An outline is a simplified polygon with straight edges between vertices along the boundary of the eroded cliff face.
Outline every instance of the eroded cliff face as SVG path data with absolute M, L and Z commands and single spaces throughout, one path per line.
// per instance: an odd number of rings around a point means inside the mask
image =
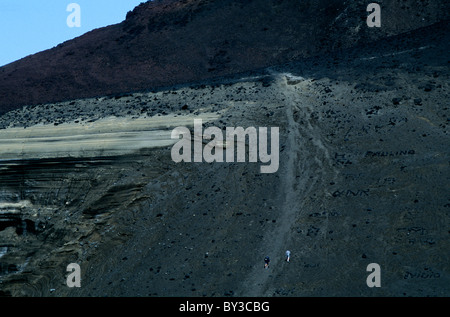
M 0 138 L 2 158 L 0 173 L 0 232 L 1 294 L 17 296 L 376 296 L 445 296 L 449 294 L 448 197 L 448 35 L 448 23 L 441 24 L 342 52 L 238 75 L 150 92 L 84 99 L 27 107 L 6 113 L 0 119 Z M 280 167 L 276 173 L 262 174 L 259 163 L 174 163 L 171 157 L 170 131 L 177 125 L 192 127 L 194 117 L 204 119 L 204 127 L 280 127 Z M 382 288 L 369 288 L 366 284 L 368 263 L 378 263 L 382 270 Z M 66 283 L 68 263 L 79 263 L 81 271 L 81 288 L 69 288 Z M 272 260 L 270 270 L 263 270 L 263 259 L 268 254 Z M 291 263 L 284 262 L 284 251 L 291 250 Z M 64 136 L 75 142 L 64 143 Z M 142 134 L 146 142 L 138 143 Z M 156 139 L 150 136 L 159 131 Z
M 256 122 L 266 122 L 266 126 L 278 125 L 273 119 L 284 109 L 275 103 L 264 105 L 265 111 L 261 111 L 262 98 L 266 75 L 262 75 L 255 79 L 227 83 L 175 89 L 152 93 L 90 99 L 27 108 L 3 115 L 0 140 L 2 147 L 2 225 L 1 230 L 2 262 L 2 293 L 16 296 L 63 295 L 70 291 L 59 287 L 66 284 L 58 275 L 65 274 L 66 263 L 85 261 L 100 270 L 94 274 L 106 282 L 107 276 L 123 274 L 108 267 L 129 258 L 139 264 L 148 250 L 155 250 L 154 257 L 174 263 L 181 261 L 179 252 L 164 254 L 167 245 L 192 253 L 191 236 L 204 239 L 206 244 L 226 241 L 230 225 L 244 235 L 243 225 L 226 224 L 231 216 L 242 215 L 247 210 L 256 215 L 254 202 L 244 203 L 244 196 L 251 194 L 261 208 L 268 203 L 258 195 L 270 196 L 272 190 L 264 189 L 266 183 L 273 183 L 278 176 L 260 175 L 260 165 L 240 163 L 229 164 L 173 163 L 170 153 L 170 147 L 176 140 L 171 139 L 171 130 L 178 126 L 192 127 L 194 119 L 201 118 L 205 127 L 213 125 L 223 128 L 226 122 L 241 126 L 256 126 Z M 131 245 L 130 237 L 141 239 L 145 247 Z M 254 96 L 250 98 L 235 98 L 244 91 Z M 122 247 L 133 253 L 126 256 L 113 253 L 125 251 Z M 237 199 L 238 205 L 232 208 L 230 200 Z M 208 250 L 195 253 L 203 258 Z M 94 295 L 95 286 L 85 294 Z M 82 264 L 83 274 L 90 266 Z M 211 230 L 216 232 L 209 238 L 207 233 Z M 155 288 L 153 294 L 164 294 Z M 192 267 L 202 267 L 200 261 Z M 234 186 L 237 180 L 243 186 Z M 85 277 L 82 284 L 91 280 Z M 216 257 L 210 249 L 211 257 Z
M 0 113 L 22 106 L 133 92 L 204 80 L 258 69 L 351 47 L 355 45 L 417 29 L 449 18 L 450 6 L 448 1 L 412 0 L 379 2 L 382 6 L 382 28 L 367 28 L 367 1 L 294 0 L 280 1 L 276 0 L 228 1 L 193 0 L 189 1 L 165 0 L 143 3 L 127 15 L 126 20 L 122 23 L 95 30 L 73 40 L 62 43 L 56 47 L 9 64 L 0 69 Z

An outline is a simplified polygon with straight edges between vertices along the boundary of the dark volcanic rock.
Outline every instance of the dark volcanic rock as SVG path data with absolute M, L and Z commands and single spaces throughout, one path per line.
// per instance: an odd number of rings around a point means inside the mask
M 449 29 L 444 2 L 419 1 L 383 2 L 383 29 L 364 28 L 365 3 L 328 1 L 258 1 L 248 1 L 162 1 L 142 5 L 128 14 L 126 22 L 92 32 L 51 50 L 27 58 L 0 69 L 9 79 L 0 80 L 3 105 L 18 106 L 26 97 L 33 101 L 71 99 L 66 101 L 21 107 L 0 116 L 0 296 L 446 296 L 450 294 L 449 206 L 448 187 L 449 163 Z M 171 127 L 208 115 L 210 119 L 204 127 L 280 127 L 280 166 L 276 174 L 260 174 L 259 163 L 175 163 L 171 158 L 171 146 L 147 144 L 169 137 Z M 78 263 L 81 268 L 81 288 L 69 288 L 66 283 L 68 263 Z M 372 262 L 381 265 L 381 288 L 371 288 L 366 284 L 367 268 Z M 175 84 L 186 83 L 149 92 L 137 92 L 132 90 Z M 262 268 L 265 255 L 271 256 L 270 270 Z M 285 250 L 292 251 L 290 264 L 284 261 Z M 102 96 L 80 99 L 91 94 Z
M 287 1 L 240 0 L 228 1 L 194 0 L 186 1 L 165 0 L 143 3 L 127 14 L 126 20 L 122 23 L 95 30 L 43 52 L 25 58 L 0 68 L 0 113 L 28 104 L 36 104 L 150 89 L 201 80 L 265 67 L 329 51 L 350 47 L 356 44 L 422 27 L 447 18 L 450 7 L 448 1 L 384 1 L 382 5 L 382 28 L 368 28 L 365 22 L 367 1 L 354 1 L 350 3 L 336 0 L 304 1 L 291 0 Z
M 280 170 L 273 174 L 261 174 L 255 163 L 174 163 L 170 157 L 170 148 L 151 148 L 111 157 L 60 158 L 4 162 L 0 167 L 0 267 L 1 295 L 26 296 L 445 296 L 449 295 L 448 196 L 448 61 L 449 31 L 441 25 L 431 27 L 335 54 L 272 67 L 252 76 L 223 78 L 219 81 L 164 90 L 154 93 L 137 93 L 29 107 L 12 111 L 0 117 L 0 123 L 6 127 L 27 127 L 21 133 L 41 129 L 40 123 L 55 134 L 49 140 L 49 148 L 61 134 L 60 128 L 70 124 L 76 137 L 110 115 L 148 120 L 142 111 L 164 121 L 163 112 L 182 116 L 221 112 L 214 126 L 280 126 Z M 67 263 L 78 262 L 82 270 L 82 288 L 68 288 L 65 283 Z M 368 263 L 378 263 L 381 267 L 382 288 L 369 288 L 366 284 Z M 272 260 L 269 271 L 263 269 L 263 257 L 269 254 Z M 11 141 L 2 139 L 12 128 L 0 130 L 0 141 L 10 146 Z M 419 88 L 432 80 L 435 88 L 427 92 Z M 283 259 L 286 248 L 292 251 L 290 264 Z M 28 143 L 20 139 L 19 153 L 28 154 L 21 148 Z M 136 128 L 135 121 L 128 128 Z M 422 71 L 411 72 L 413 67 Z

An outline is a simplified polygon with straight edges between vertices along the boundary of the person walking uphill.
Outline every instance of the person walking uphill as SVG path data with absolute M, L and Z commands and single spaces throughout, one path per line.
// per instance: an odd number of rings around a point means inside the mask
M 264 267 L 266 270 L 269 266 L 270 260 L 269 256 L 266 256 L 264 259 L 265 264 Z
M 286 261 L 289 262 L 290 262 L 290 252 L 288 249 L 285 254 L 286 256 Z

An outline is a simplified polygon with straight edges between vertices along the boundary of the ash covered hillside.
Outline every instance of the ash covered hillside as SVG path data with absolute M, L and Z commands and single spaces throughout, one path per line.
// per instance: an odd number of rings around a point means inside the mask
M 261 1 L 164 0 L 143 3 L 127 14 L 126 20 L 121 23 L 92 31 L 80 37 L 43 52 L 25 58 L 0 68 L 0 113 L 25 105 L 65 101 L 78 98 L 93 97 L 142 90 L 207 79 L 256 69 L 353 46 L 357 44 L 423 27 L 448 18 L 449 6 L 448 1 L 413 0 L 380 2 L 383 10 L 383 28 L 368 29 L 366 23 L 368 1 L 315 1 L 279 0 Z
M 395 21 L 386 19 L 386 29 L 365 30 L 356 2 L 336 4 L 341 10 L 334 20 L 361 23 L 360 29 L 341 24 L 343 37 L 333 36 L 337 29 L 320 30 L 317 24 L 304 23 L 305 30 L 320 33 L 330 41 L 309 43 L 311 51 L 284 51 L 279 39 L 266 47 L 247 34 L 248 42 L 232 41 L 233 35 L 220 32 L 231 45 L 247 45 L 247 51 L 241 48 L 229 61 L 192 67 L 192 73 L 174 71 L 169 77 L 182 84 L 153 90 L 112 94 L 104 89 L 90 99 L 85 95 L 62 101 L 21 107 L 0 115 L 0 295 L 9 296 L 449 296 L 449 169 L 449 24 L 437 10 L 439 3 L 402 1 Z M 204 127 L 279 127 L 279 170 L 275 173 L 260 173 L 260 162 L 199 163 L 173 162 L 171 130 L 179 125 L 189 127 L 201 117 Z M 162 1 L 139 6 L 120 24 L 85 36 L 138 25 L 140 17 L 154 13 L 153 28 L 129 31 L 137 37 L 152 31 L 161 34 L 190 29 L 198 16 L 204 17 L 233 9 L 236 24 L 252 22 L 264 28 L 264 22 L 243 9 L 258 8 L 262 1 L 234 1 L 227 4 L 217 1 Z M 68 263 L 79 263 L 81 270 L 81 288 L 69 288 L 66 283 Z M 377 262 L 381 269 L 381 287 L 367 287 L 368 264 Z M 178 12 L 197 6 L 199 10 L 183 23 L 175 23 Z M 171 59 L 176 66 L 182 52 L 158 55 L 162 62 Z M 395 2 L 383 3 L 385 17 L 395 11 Z M 272 1 L 273 8 L 286 9 L 293 1 Z M 191 36 L 204 44 L 209 30 Z M 266 19 L 269 29 L 289 25 Z M 267 55 L 246 55 L 254 46 Z M 319 16 L 331 14 L 310 3 Z M 269 269 L 263 269 L 265 255 L 272 259 Z M 286 249 L 292 251 L 289 264 L 283 259 Z M 7 67 L 37 58 L 39 54 Z

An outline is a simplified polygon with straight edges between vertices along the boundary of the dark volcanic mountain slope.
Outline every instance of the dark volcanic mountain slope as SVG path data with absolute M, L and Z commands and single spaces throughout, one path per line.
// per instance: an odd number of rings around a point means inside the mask
M 0 177 L 0 296 L 426 296 L 448 296 L 450 292 L 448 165 L 449 159 L 449 25 L 442 23 L 341 52 L 269 68 L 245 77 L 237 76 L 154 92 L 86 99 L 21 108 L 0 116 Z M 140 133 L 163 129 L 187 123 L 206 115 L 216 127 L 280 127 L 280 165 L 277 173 L 261 174 L 256 163 L 174 163 L 170 157 L 171 147 L 139 142 Z M 78 263 L 81 268 L 81 288 L 69 288 L 66 283 L 68 263 Z M 381 287 L 369 288 L 366 282 L 370 262 L 381 266 Z M 263 257 L 271 256 L 270 270 L 263 269 Z M 283 260 L 286 249 L 292 251 L 290 264 Z M 101 148 L 123 151 L 112 156 Z
M 128 14 L 124 22 L 92 31 L 80 37 L 43 52 L 25 58 L 0 68 L 0 113 L 25 105 L 59 101 L 148 89 L 201 80 L 261 68 L 336 49 L 422 27 L 448 18 L 449 6 L 448 1 L 378 1 L 382 6 L 382 27 L 369 29 L 366 24 L 366 11 L 367 1 L 319 1 L 239 0 L 229 1 L 197 0 L 183 1 L 165 0 L 141 4 Z

